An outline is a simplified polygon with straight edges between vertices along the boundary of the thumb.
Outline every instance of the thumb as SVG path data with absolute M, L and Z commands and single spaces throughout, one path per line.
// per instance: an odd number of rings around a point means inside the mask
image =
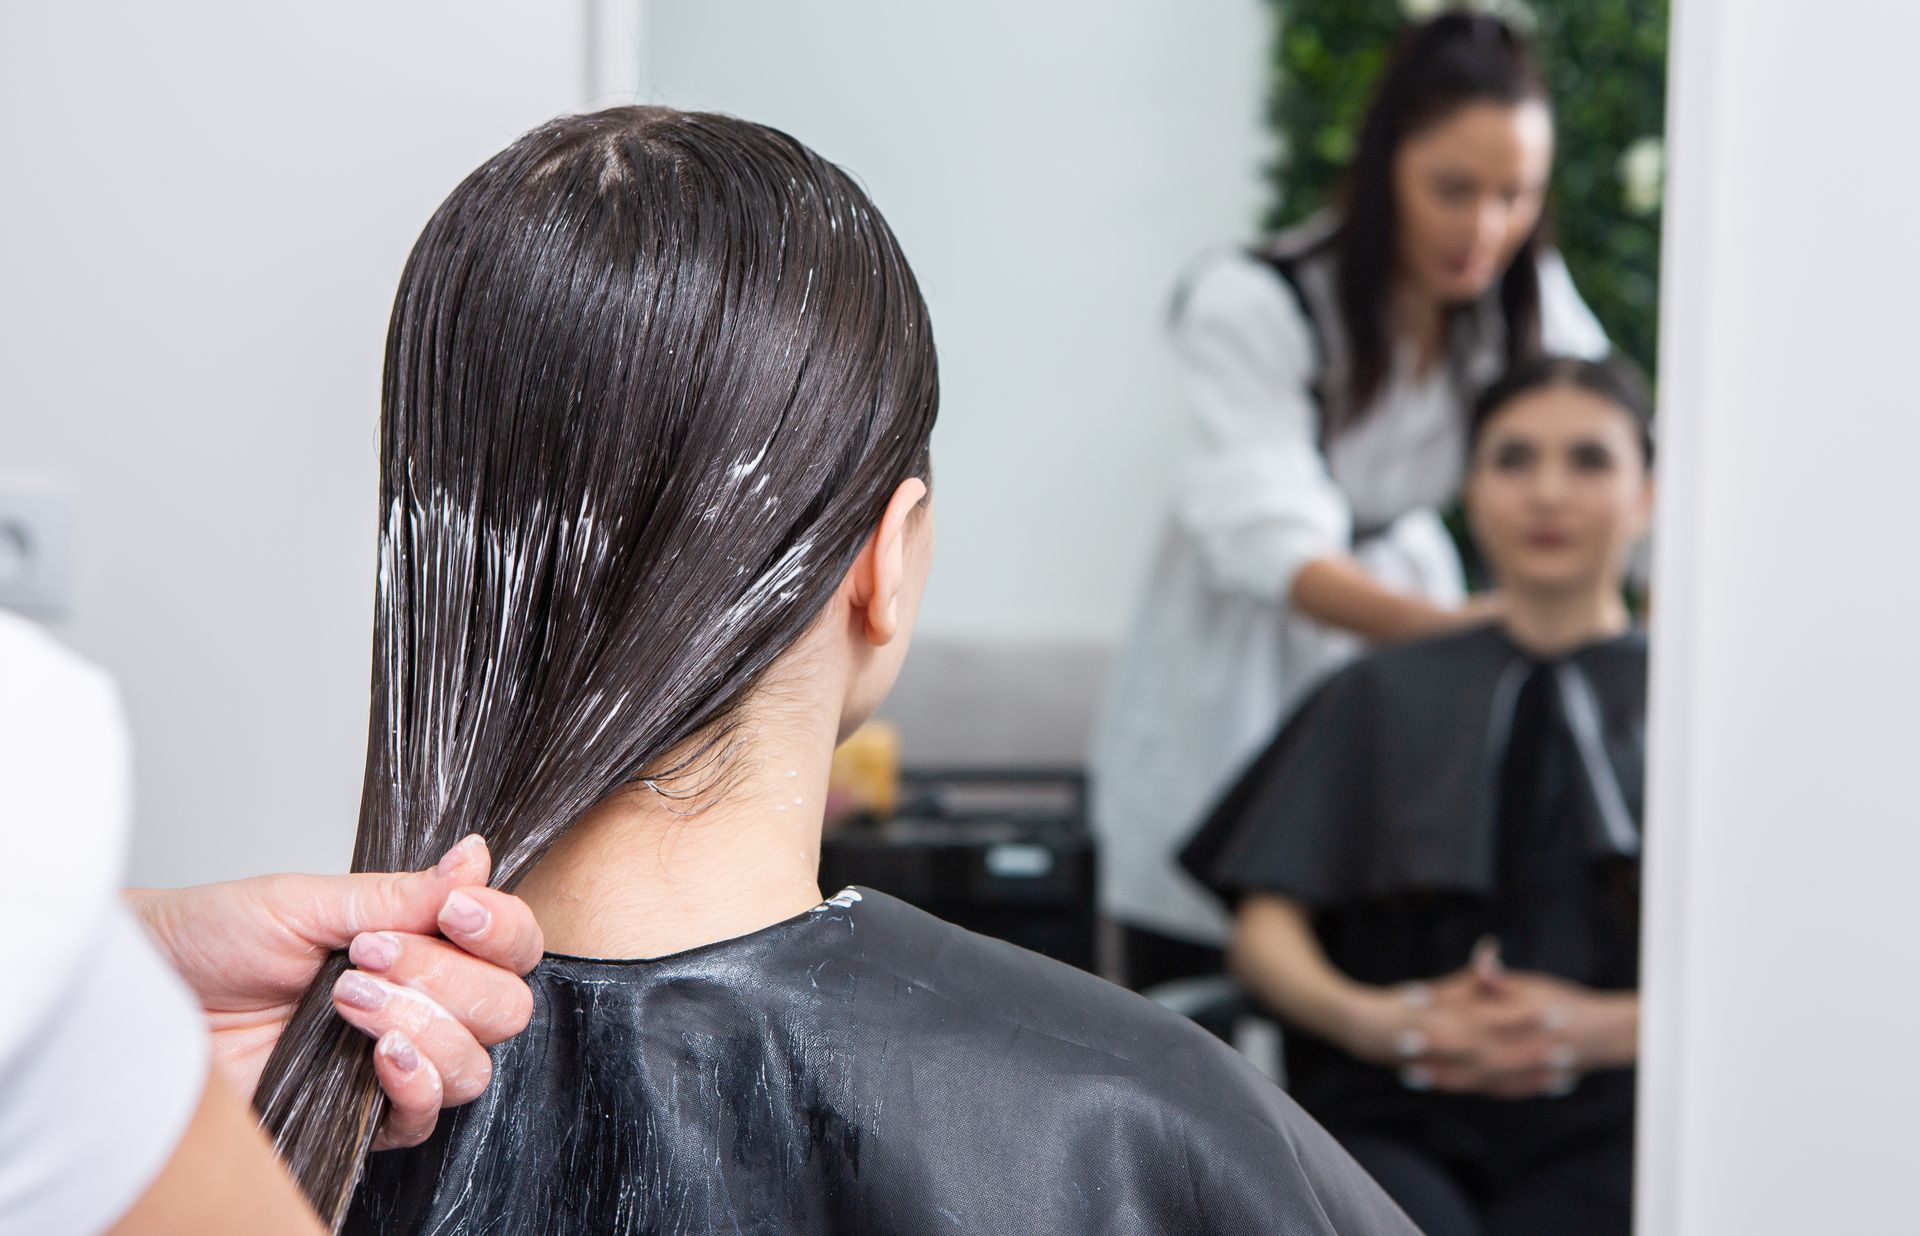
M 465 837 L 448 850 L 433 868 L 426 872 L 418 874 L 452 882 L 446 888 L 486 884 L 490 875 L 491 855 L 485 839 L 477 832 Z
M 491 869 L 491 855 L 483 838 L 473 833 L 452 847 L 434 867 L 423 871 L 300 877 L 304 887 L 297 929 L 309 943 L 329 950 L 343 948 L 358 934 L 369 931 L 394 931 L 421 934 L 438 934 L 437 917 L 449 893 L 458 887 L 486 885 Z
M 1485 990 L 1497 992 L 1505 986 L 1506 970 L 1500 956 L 1500 943 L 1497 937 L 1489 935 L 1481 938 L 1474 947 L 1470 967 L 1474 975 Z

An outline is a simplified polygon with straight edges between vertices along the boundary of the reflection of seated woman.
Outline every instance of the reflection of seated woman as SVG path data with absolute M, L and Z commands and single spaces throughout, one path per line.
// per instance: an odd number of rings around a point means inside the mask
M 832 748 L 882 700 L 903 657 L 932 552 L 927 450 L 938 391 L 926 309 L 892 234 L 851 179 L 783 134 L 726 117 L 631 108 L 560 120 L 527 136 L 464 181 L 430 223 L 409 260 L 392 318 L 383 414 L 383 530 L 372 741 L 356 865 L 404 870 L 471 827 L 484 833 L 556 949 L 532 972 L 532 1026 L 494 1055 L 494 1084 L 418 1149 L 376 1156 L 347 1221 L 355 1232 L 1410 1232 L 1380 1190 L 1273 1085 L 1192 1025 L 1091 976 L 949 926 L 879 893 L 848 891 L 824 903 L 816 885 L 824 792 Z M 339 1101 L 355 1059 L 311 1005 L 288 1032 L 261 1089 L 309 1190 L 331 1204 L 353 1186 L 364 1109 Z M 384 995 L 405 1002 L 405 974 Z
M 1528 364 L 1486 394 L 1476 410 L 1467 497 L 1474 534 L 1509 605 L 1501 624 L 1387 650 L 1355 663 L 1323 684 L 1230 793 L 1182 857 L 1190 869 L 1238 907 L 1231 956 L 1242 981 L 1299 1032 L 1288 1036 L 1290 1088 L 1430 1234 L 1627 1232 L 1637 1003 L 1637 864 L 1645 702 L 1645 646 L 1620 597 L 1626 556 L 1646 530 L 1651 501 L 1649 411 L 1637 379 L 1615 366 L 1562 359 Z
M 1499 600 L 1463 603 L 1461 563 L 1437 513 L 1452 506 L 1463 479 L 1471 395 L 1512 366 L 1544 353 L 1603 356 L 1608 341 L 1547 240 L 1546 194 L 1555 139 L 1550 100 L 1523 38 L 1497 19 L 1456 9 L 1403 31 L 1362 123 L 1337 206 L 1249 254 L 1216 255 L 1193 270 L 1173 324 L 1195 431 L 1176 473 L 1173 508 L 1093 744 L 1092 817 L 1102 836 L 1103 907 L 1119 924 L 1129 984 L 1141 988 L 1186 974 L 1218 971 L 1226 924 L 1205 894 L 1168 857 L 1315 682 L 1372 643 L 1424 638 L 1483 622 Z

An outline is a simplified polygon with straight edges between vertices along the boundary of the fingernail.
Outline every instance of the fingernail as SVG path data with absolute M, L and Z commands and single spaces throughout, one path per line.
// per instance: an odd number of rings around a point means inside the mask
M 1420 1068 L 1407 1068 L 1400 1071 L 1399 1078 L 1403 1086 L 1411 1090 L 1420 1091 L 1431 1089 L 1433 1082 L 1432 1075 L 1428 1070 Z
M 416 1050 L 408 1038 L 397 1029 L 383 1036 L 377 1045 L 377 1050 L 402 1072 L 410 1074 L 419 1068 L 419 1058 Z
M 434 868 L 435 874 L 444 876 L 450 874 L 460 865 L 472 844 L 479 839 L 479 834 L 470 834 L 450 848 Z
M 1415 1058 L 1425 1053 L 1428 1045 L 1427 1036 L 1416 1029 L 1408 1029 L 1400 1033 L 1396 1041 L 1396 1051 L 1399 1056 L 1408 1059 Z
M 1545 1009 L 1540 1018 L 1541 1024 L 1544 1029 L 1551 1031 L 1563 1029 L 1570 1025 L 1572 1019 L 1569 1011 L 1563 1006 L 1554 1005 Z
M 400 953 L 400 941 L 388 932 L 361 933 L 351 941 L 348 953 L 350 960 L 361 969 L 383 974 L 392 968 Z
M 1543 1093 L 1547 1096 L 1556 1098 L 1565 1097 L 1573 1092 L 1577 1086 L 1577 1078 L 1572 1075 L 1563 1075 L 1554 1080 Z
M 375 1011 L 385 1007 L 389 1000 L 389 994 L 384 987 L 374 980 L 356 971 L 346 971 L 336 983 L 333 994 L 336 999 L 352 1008 L 363 1011 Z
M 1401 988 L 1401 994 L 1404 1001 L 1409 1007 L 1424 1008 L 1432 1005 L 1432 992 L 1429 984 L 1418 982 L 1404 984 Z
M 439 921 L 447 927 L 464 935 L 477 935 L 485 931 L 490 922 L 490 914 L 482 905 L 462 892 L 454 891 L 447 897 L 439 916 Z
M 1548 1059 L 1549 1067 L 1560 1071 L 1570 1070 L 1578 1063 L 1577 1051 L 1570 1045 L 1562 1044 L 1556 1046 L 1550 1051 Z

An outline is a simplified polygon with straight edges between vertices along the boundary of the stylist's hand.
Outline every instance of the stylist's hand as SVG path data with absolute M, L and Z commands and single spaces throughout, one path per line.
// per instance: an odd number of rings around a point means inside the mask
M 215 1067 L 234 1092 L 249 1096 L 297 1001 L 328 954 L 345 946 L 354 965 L 334 987 L 334 1007 L 345 1020 L 376 1039 L 375 1068 L 390 1103 L 375 1149 L 416 1145 L 431 1133 L 441 1108 L 468 1102 L 482 1093 L 492 1074 L 486 1047 L 518 1034 L 531 1018 L 532 994 L 522 977 L 543 955 L 542 933 L 529 908 L 516 897 L 485 887 L 492 861 L 483 840 L 474 835 L 456 846 L 431 871 L 333 876 L 278 875 L 172 890 L 129 890 L 125 897 L 155 942 L 202 1003 L 212 1031 Z

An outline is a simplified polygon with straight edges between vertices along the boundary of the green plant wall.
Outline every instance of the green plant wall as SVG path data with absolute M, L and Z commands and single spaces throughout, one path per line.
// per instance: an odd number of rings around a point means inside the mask
M 1655 366 L 1668 0 L 1483 0 L 1467 7 L 1499 14 L 1530 34 L 1557 111 L 1558 147 L 1552 196 L 1554 234 L 1578 287 L 1617 345 L 1653 373 Z M 1450 6 L 1411 0 L 1272 0 L 1278 19 L 1268 110 L 1280 152 L 1270 171 L 1274 194 L 1268 225 L 1279 226 L 1299 220 L 1326 204 L 1349 154 L 1361 114 L 1401 23 Z

